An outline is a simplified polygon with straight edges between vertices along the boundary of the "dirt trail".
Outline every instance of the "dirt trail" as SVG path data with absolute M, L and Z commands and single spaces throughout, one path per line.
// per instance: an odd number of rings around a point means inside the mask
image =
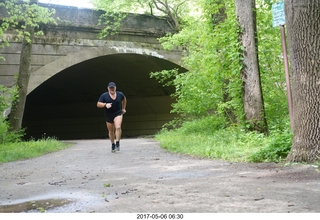
M 244 213 L 320 213 L 320 174 L 315 167 L 304 165 L 286 166 L 275 164 L 247 164 L 194 158 L 170 153 L 159 147 L 158 143 L 152 139 L 125 139 L 121 141 L 121 151 L 114 154 L 110 153 L 109 140 L 85 140 L 73 141 L 74 145 L 67 149 L 29 160 L 0 164 L 0 212 L 41 212 L 45 211 L 49 213 L 87 213 L 91 212 L 102 213 L 231 213 L 239 212 Z M 30 201 L 37 204 L 30 209 Z

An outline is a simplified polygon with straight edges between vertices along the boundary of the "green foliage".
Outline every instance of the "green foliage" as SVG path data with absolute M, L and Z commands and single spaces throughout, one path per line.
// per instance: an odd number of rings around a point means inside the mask
M 110 187 L 113 186 L 109 183 L 104 183 L 103 186 L 106 187 Z
M 121 22 L 127 17 L 128 13 L 146 14 L 158 17 L 166 20 L 173 30 L 180 31 L 183 24 L 187 22 L 186 17 L 190 17 L 190 14 L 194 12 L 196 6 L 194 2 L 190 2 L 183 0 L 173 0 L 169 1 L 163 0 L 116 0 L 118 1 L 110 0 L 91 0 L 96 9 L 100 9 L 106 12 L 101 16 L 99 21 L 99 25 L 105 25 L 104 29 L 99 35 L 100 38 L 106 37 L 106 36 L 117 33 L 121 26 Z M 192 7 L 193 11 L 190 11 Z
M 165 49 L 170 50 L 176 47 L 185 48 L 185 55 L 183 59 L 183 65 L 189 72 L 170 77 L 172 81 L 170 85 L 174 85 L 176 89 L 174 96 L 177 101 L 173 106 L 173 111 L 183 115 L 196 116 L 204 116 L 210 114 L 216 114 L 217 117 L 226 117 L 226 112 L 232 110 L 240 119 L 242 115 L 241 88 L 241 80 L 239 76 L 240 65 L 239 58 L 238 28 L 236 22 L 234 11 L 233 1 L 226 1 L 231 4 L 222 5 L 212 4 L 207 5 L 205 1 L 202 10 L 206 12 L 202 16 L 189 19 L 187 24 L 179 33 L 161 38 L 160 41 Z M 216 14 L 220 11 L 221 7 L 225 8 L 224 12 L 226 16 L 230 18 L 213 25 L 212 20 L 212 14 Z M 167 78 L 166 71 L 163 77 Z M 159 80 L 160 73 L 156 77 Z M 225 99 L 227 94 L 228 100 Z
M 98 35 L 99 38 L 103 38 L 109 35 L 113 35 L 118 33 L 119 28 L 121 27 L 121 23 L 124 18 L 126 18 L 127 14 L 123 13 L 108 11 L 106 12 L 100 16 L 98 23 L 98 25 L 104 25 L 105 27 Z
M 204 117 L 202 118 L 196 119 L 189 121 L 185 121 L 181 127 L 181 128 L 178 129 L 179 133 L 188 135 L 189 134 L 201 133 L 202 134 L 207 134 L 209 135 L 218 130 L 225 128 L 224 126 L 225 122 L 223 121 L 218 121 L 216 117 L 211 115 L 211 116 Z
M 237 162 L 246 162 L 248 156 L 252 154 L 252 152 L 257 152 L 265 143 L 265 137 L 261 134 L 253 132 L 247 132 L 237 127 L 222 128 L 223 123 L 218 124 L 212 115 L 198 120 L 194 120 L 193 122 L 187 122 L 182 125 L 182 127 L 174 130 L 163 130 L 155 137 L 160 143 L 163 148 L 173 152 L 197 156 L 198 157 L 214 159 L 220 159 Z
M 157 73 L 152 73 L 150 77 L 155 77 L 158 81 L 176 88 L 174 96 L 178 102 L 173 104 L 173 112 L 179 113 L 182 117 L 165 125 L 164 129 L 156 136 L 164 148 L 177 152 L 212 158 L 235 161 L 258 162 L 270 161 L 279 162 L 285 158 L 291 148 L 292 134 L 288 131 L 290 126 L 285 88 L 284 72 L 279 29 L 272 27 L 272 21 L 271 6 L 274 1 L 266 1 L 260 0 L 256 1 L 257 7 L 257 20 L 259 61 L 266 114 L 269 127 L 270 135 L 266 137 L 254 132 L 246 132 L 245 126 L 242 120 L 243 116 L 243 109 L 241 95 L 242 83 L 240 77 L 241 63 L 239 51 L 238 36 L 239 30 L 236 23 L 234 0 L 216 0 L 208 1 L 204 0 L 202 5 L 203 17 L 197 20 L 189 20 L 188 24 L 179 33 L 161 38 L 160 41 L 165 49 L 170 50 L 177 47 L 184 48 L 185 52 L 183 63 L 188 72 L 179 74 L 174 71 L 164 71 Z M 232 116 L 228 117 L 231 112 L 237 117 L 236 124 L 231 120 Z
M 3 47 L 9 46 L 9 42 L 5 36 L 6 32 L 16 32 L 15 40 L 21 40 L 21 38 L 25 39 L 26 41 L 30 43 L 31 39 L 30 40 L 31 33 L 27 31 L 29 27 L 33 27 L 36 29 L 35 34 L 43 34 L 38 28 L 40 23 L 43 24 L 51 23 L 52 24 L 57 24 L 52 16 L 55 12 L 55 10 L 39 6 L 33 3 L 31 4 L 29 0 L 17 1 L 19 0 L 7 0 L 0 3 L 0 7 L 3 11 L 8 13 L 1 17 L 0 32 L 0 48 L 5 48 Z M 20 130 L 15 133 L 13 132 L 8 132 L 8 123 L 4 117 L 0 117 L 0 140 L 3 142 L 10 142 L 15 141 L 23 135 L 23 131 Z M 1 107 L 1 115 L 5 108 L 8 108 L 8 103 L 12 103 L 14 107 L 14 101 L 18 101 L 18 99 L 11 98 L 10 102 L 5 101 L 0 103 Z M 5 94 L 9 96 L 4 95 L 3 98 L 11 97 L 11 94 Z M 4 88 L 1 88 L 1 92 L 4 93 Z M 13 128 L 17 131 L 19 129 Z M 21 86 L 17 87 L 21 89 Z M 0 58 L 4 59 L 3 57 Z
M 45 213 L 46 211 L 43 207 L 39 207 L 38 209 L 41 213 Z
M 30 41 L 29 36 L 31 34 L 26 31 L 26 27 L 29 26 L 39 28 L 39 24 L 56 24 L 56 22 L 52 15 L 55 14 L 55 10 L 46 8 L 45 7 L 41 7 L 36 4 L 29 4 L 30 0 L 25 0 L 21 1 L 17 0 L 6 0 L 3 4 L 3 2 L 0 3 L 0 7 L 4 7 L 6 9 L 8 16 L 1 18 L 2 21 L 0 27 L 0 32 L 1 46 L 8 46 L 8 41 L 3 37 L 4 33 L 10 29 L 14 29 L 17 34 L 18 38 L 21 37 L 25 38 L 28 41 Z M 41 30 L 35 32 L 36 35 L 41 35 L 43 34 Z
M 228 125 L 236 123 L 240 124 L 244 124 L 243 118 L 242 87 L 242 81 L 240 77 L 241 64 L 240 55 L 241 48 L 239 46 L 238 36 L 239 30 L 236 21 L 234 0 L 222 0 L 204 1 L 202 3 L 203 16 L 196 19 L 190 19 L 187 24 L 179 33 L 172 35 L 168 35 L 160 39 L 164 49 L 171 50 L 177 47 L 184 48 L 185 52 L 183 59 L 183 65 L 189 72 L 180 74 L 168 71 L 168 70 L 157 73 L 152 73 L 150 77 L 155 77 L 158 81 L 175 87 L 175 94 L 173 94 L 177 101 L 173 106 L 173 112 L 179 113 L 183 116 L 196 117 L 214 114 L 217 118 L 224 117 L 223 121 Z M 279 129 L 282 131 L 286 129 L 288 118 L 288 110 L 286 98 L 284 73 L 281 46 L 280 33 L 278 29 L 272 27 L 272 16 L 270 8 L 272 2 L 257 1 L 257 21 L 259 57 L 262 85 L 267 119 L 270 129 Z
M 121 0 L 116 1 L 110 0 L 93 0 L 92 2 L 96 9 L 103 10 L 106 12 L 100 16 L 98 25 L 102 25 L 106 27 L 98 34 L 98 38 L 103 38 L 109 35 L 113 35 L 116 34 L 121 26 L 121 22 L 125 19 L 128 14 L 129 13 L 135 11 L 137 5 L 141 5 L 139 0 L 138 1 L 134 0 L 135 1 Z
M 282 133 L 275 133 L 271 135 L 268 139 L 268 143 L 256 153 L 251 155 L 248 159 L 248 161 L 253 162 L 280 162 L 284 160 L 286 158 L 290 151 L 292 143 L 292 134 L 289 132 L 284 132 Z
M 179 128 L 172 130 L 164 129 L 155 136 L 156 140 L 158 140 L 163 148 L 173 152 L 197 156 L 202 158 L 221 159 L 236 162 L 282 162 L 283 160 L 289 152 L 292 138 L 292 134 L 288 131 L 280 132 L 282 131 L 274 132 L 267 137 L 260 133 L 254 132 L 249 132 L 239 127 L 232 127 L 224 128 L 222 123 L 217 123 L 217 120 L 213 116 L 209 116 L 190 122 L 186 122 Z
M 264 95 L 264 101 L 267 119 L 270 131 L 279 129 L 282 131 L 286 130 L 289 117 L 287 99 L 284 69 L 280 35 L 280 29 L 272 27 L 272 23 L 271 4 L 276 1 L 270 2 L 268 3 L 264 4 L 260 4 L 260 7 L 257 7 L 257 21 L 259 53 L 259 64 L 262 83 L 262 88 Z
M 42 155 L 45 154 L 57 151 L 64 149 L 70 146 L 70 144 L 66 144 L 57 140 L 54 138 L 45 138 L 47 139 L 37 140 L 33 140 L 26 142 L 20 142 L 0 144 L 0 164 L 2 163 L 14 161 L 27 159 L 37 157 Z
M 150 75 L 151 78 L 155 78 L 158 81 L 165 86 L 171 86 L 173 84 L 172 79 L 179 75 L 178 69 L 173 69 L 169 70 L 163 70 L 159 72 L 151 72 Z
M 24 134 L 24 130 L 22 129 L 17 132 L 10 132 L 9 129 L 9 125 L 7 121 L 3 120 L 4 121 L 0 122 L 0 141 L 2 144 L 7 143 L 12 143 L 19 142 L 23 136 Z
M 10 132 L 9 129 L 9 124 L 7 120 L 7 114 L 10 108 L 10 103 L 17 99 L 16 93 L 17 95 L 17 93 L 16 89 L 8 88 L 1 85 L 0 86 L 0 143 L 5 144 L 3 143 L 18 142 L 23 135 L 23 130 L 22 130 L 15 132 Z

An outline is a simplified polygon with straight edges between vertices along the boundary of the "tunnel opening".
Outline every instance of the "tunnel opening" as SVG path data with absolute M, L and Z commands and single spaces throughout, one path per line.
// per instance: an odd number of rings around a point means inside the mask
M 102 93 L 108 90 L 106 88 L 108 82 L 113 81 L 117 83 L 117 90 L 123 92 L 127 98 L 127 112 L 124 116 L 122 128 L 123 132 L 123 137 L 129 137 L 145 135 L 153 135 L 160 130 L 165 123 L 173 119 L 176 115 L 170 113 L 171 109 L 171 105 L 174 101 L 170 95 L 174 92 L 174 87 L 164 87 L 155 80 L 157 79 L 150 78 L 150 72 L 165 70 L 176 68 L 181 72 L 185 72 L 185 69 L 167 60 L 151 56 L 136 54 L 113 54 L 99 57 L 87 60 L 67 68 L 48 79 L 31 92 L 27 97 L 22 126 L 25 130 L 25 139 L 39 139 L 45 137 L 54 137 L 61 140 L 107 138 L 107 132 L 104 119 L 104 111 L 96 107 L 97 100 Z

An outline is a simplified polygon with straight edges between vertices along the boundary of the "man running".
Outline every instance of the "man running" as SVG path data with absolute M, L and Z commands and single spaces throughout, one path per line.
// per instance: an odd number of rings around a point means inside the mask
M 100 108 L 105 108 L 105 114 L 106 124 L 108 131 L 109 137 L 112 145 L 111 150 L 112 153 L 116 153 L 115 152 L 120 150 L 120 140 L 122 132 L 121 127 L 123 118 L 123 114 L 127 113 L 126 112 L 126 107 L 127 101 L 125 96 L 122 92 L 118 91 L 116 91 L 116 85 L 114 82 L 110 82 L 107 87 L 108 91 L 108 92 L 103 93 L 100 97 L 97 103 L 97 107 Z M 115 142 L 116 139 L 116 144 Z

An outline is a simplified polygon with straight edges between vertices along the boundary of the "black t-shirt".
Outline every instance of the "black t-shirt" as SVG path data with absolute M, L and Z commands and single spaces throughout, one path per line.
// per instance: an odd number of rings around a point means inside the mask
M 111 113 L 116 113 L 120 111 L 121 113 L 122 109 L 122 101 L 125 97 L 123 93 L 118 91 L 116 91 L 116 99 L 114 100 L 110 97 L 109 92 L 106 92 L 101 95 L 98 101 L 104 103 L 112 103 L 112 107 L 108 109 L 106 108 L 105 107 L 106 114 Z

